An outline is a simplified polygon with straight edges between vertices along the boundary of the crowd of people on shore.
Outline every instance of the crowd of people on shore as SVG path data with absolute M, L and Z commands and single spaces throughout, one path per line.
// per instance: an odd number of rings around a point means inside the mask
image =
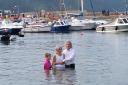
M 70 41 L 66 41 L 64 45 L 64 47 L 65 47 L 63 51 L 62 46 L 56 46 L 55 50 L 53 55 L 52 55 L 49 53 L 45 53 L 44 69 L 46 76 L 46 78 L 48 78 L 50 74 L 50 70 L 63 70 L 64 71 L 66 69 L 70 69 L 74 70 L 75 68 L 75 51 L 72 45 L 72 42 Z

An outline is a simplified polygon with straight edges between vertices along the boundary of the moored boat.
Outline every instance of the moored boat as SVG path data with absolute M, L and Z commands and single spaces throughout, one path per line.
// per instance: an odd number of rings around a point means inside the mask
M 22 30 L 26 33 L 37 33 L 46 32 L 50 32 L 51 28 L 50 29 L 50 24 L 46 23 L 33 23 L 35 24 L 30 24 L 26 25 L 26 27 Z
M 51 32 L 60 33 L 68 33 L 70 30 L 71 25 L 65 20 L 64 19 L 60 19 L 54 22 L 53 23 L 51 26 Z
M 10 37 L 13 35 L 17 35 L 21 37 L 25 36 L 22 34 L 21 33 L 21 32 L 23 28 L 23 26 L 19 23 L 14 23 L 9 20 L 5 19 L 4 19 L 1 24 L 0 26 L 0 30 L 1 40 L 6 41 L 10 40 Z
M 126 16 L 120 16 L 117 18 L 111 23 L 100 25 L 96 28 L 96 31 L 99 32 L 115 32 L 128 31 L 128 17 Z
M 94 22 L 90 22 L 89 20 L 85 19 L 79 19 L 72 17 L 71 20 L 70 25 L 71 23 L 71 30 L 73 31 L 86 30 L 91 30 L 95 29 L 96 25 Z

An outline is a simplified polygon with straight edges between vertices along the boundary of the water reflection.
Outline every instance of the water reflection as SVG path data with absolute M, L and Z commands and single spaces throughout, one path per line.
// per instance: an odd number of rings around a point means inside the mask
M 77 81 L 76 75 L 76 71 L 71 69 L 66 69 L 64 76 L 65 80 L 64 83 L 65 81 L 65 85 L 75 85 L 76 81 L 77 83 L 76 79 Z
M 4 45 L 10 45 L 10 41 L 2 41 L 0 42 Z
M 50 78 L 51 74 L 50 76 L 51 70 L 44 70 L 45 74 L 45 78 L 46 80 L 50 80 Z
M 54 69 L 53 71 L 53 75 L 54 79 L 57 84 L 63 84 L 63 81 L 64 77 L 63 79 L 64 74 L 64 70 L 58 70 Z
M 56 85 L 56 84 L 61 85 L 75 85 L 76 81 L 76 71 L 71 69 L 59 70 L 57 70 L 53 69 L 50 74 L 45 76 L 47 78 L 48 82 Z

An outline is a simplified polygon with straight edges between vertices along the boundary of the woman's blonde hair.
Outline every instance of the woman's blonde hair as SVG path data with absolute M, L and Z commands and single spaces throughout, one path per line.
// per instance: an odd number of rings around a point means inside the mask
M 59 50 L 62 50 L 62 46 L 56 46 L 55 49 L 55 53 L 58 53 Z

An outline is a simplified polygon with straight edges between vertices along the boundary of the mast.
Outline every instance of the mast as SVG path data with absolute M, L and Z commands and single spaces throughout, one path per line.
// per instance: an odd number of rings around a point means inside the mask
M 80 3 L 80 11 L 81 11 L 80 15 L 83 16 L 84 9 L 83 8 L 83 0 L 81 0 Z
M 65 9 L 66 11 L 65 6 L 64 0 L 60 0 L 60 10 L 63 17 L 64 14 Z
M 93 12 L 93 16 L 96 16 L 93 5 L 92 0 L 90 0 L 91 8 Z
M 126 10 L 126 16 L 128 13 L 127 14 L 128 7 L 128 1 L 126 0 L 125 0 L 126 6 L 125 4 Z

